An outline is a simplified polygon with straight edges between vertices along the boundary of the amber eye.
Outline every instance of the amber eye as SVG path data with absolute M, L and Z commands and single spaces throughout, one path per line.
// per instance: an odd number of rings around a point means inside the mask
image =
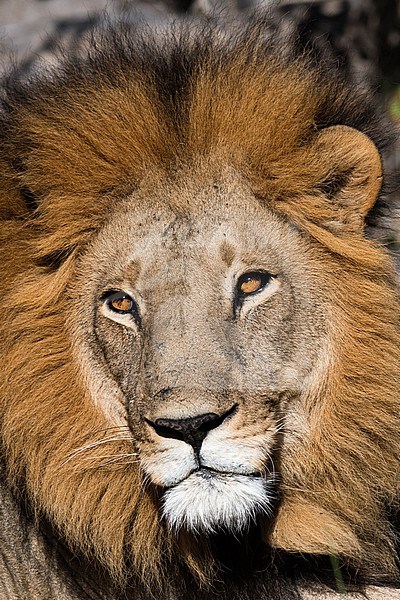
M 271 280 L 273 276 L 270 273 L 261 271 L 262 272 L 249 272 L 244 274 L 239 277 L 237 284 L 237 293 L 240 298 L 245 298 L 245 297 L 256 293 L 262 290 Z
M 131 297 L 125 293 L 121 291 L 117 292 L 113 292 L 107 296 L 107 304 L 110 309 L 115 312 L 120 314 L 124 314 L 131 313 L 135 307 L 135 303 Z

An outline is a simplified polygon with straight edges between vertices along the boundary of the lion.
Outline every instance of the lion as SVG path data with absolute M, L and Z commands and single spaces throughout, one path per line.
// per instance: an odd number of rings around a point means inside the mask
M 225 30 L 209 24 L 178 24 L 159 33 L 112 26 L 96 36 L 84 56 L 63 59 L 61 64 L 24 82 L 12 77 L 4 84 L 1 118 L 1 338 L 1 589 L 3 598 L 75 600 L 84 598 L 255 599 L 333 598 L 341 591 L 370 591 L 370 598 L 398 598 L 395 519 L 399 495 L 399 302 L 393 261 L 381 244 L 368 238 L 364 229 L 380 206 L 383 176 L 381 153 L 387 138 L 382 120 L 376 116 L 369 100 L 306 57 L 280 52 L 261 20 Z

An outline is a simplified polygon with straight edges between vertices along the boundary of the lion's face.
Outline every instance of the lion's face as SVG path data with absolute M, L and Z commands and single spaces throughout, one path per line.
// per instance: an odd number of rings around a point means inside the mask
M 163 488 L 163 513 L 172 526 L 209 531 L 222 526 L 232 530 L 242 529 L 257 512 L 270 512 L 277 477 L 277 448 L 282 442 L 281 430 L 288 412 L 292 413 L 291 437 L 302 434 L 296 399 L 312 383 L 313 373 L 324 358 L 326 339 L 324 300 L 321 281 L 317 282 L 315 257 L 311 248 L 296 229 L 271 212 L 233 175 L 228 175 L 217 185 L 196 185 L 185 180 L 150 191 L 134 193 L 111 218 L 83 256 L 72 291 L 76 304 L 71 326 L 78 333 L 77 356 L 90 366 L 85 372 L 92 392 L 104 411 L 129 424 L 132 435 L 132 454 L 149 482 Z

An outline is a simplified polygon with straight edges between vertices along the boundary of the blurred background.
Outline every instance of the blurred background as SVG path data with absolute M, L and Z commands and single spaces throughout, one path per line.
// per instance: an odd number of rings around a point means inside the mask
M 75 52 L 92 27 L 100 22 L 105 10 L 114 18 L 121 20 L 154 22 L 163 24 L 174 18 L 195 19 L 199 16 L 222 12 L 232 18 L 245 16 L 246 12 L 269 11 L 271 30 L 282 38 L 284 44 L 288 38 L 296 39 L 301 46 L 313 46 L 317 53 L 335 62 L 344 73 L 351 85 L 359 85 L 376 94 L 379 109 L 387 112 L 395 130 L 400 128 L 400 0 L 107 0 L 0 0 L 0 72 L 6 71 L 11 62 L 17 62 L 21 75 L 28 75 L 33 70 L 40 68 L 41 61 L 54 62 L 54 50 L 60 44 L 69 51 Z M 392 194 L 390 203 L 395 209 L 390 218 L 382 220 L 381 227 L 372 233 L 381 239 L 394 251 L 400 251 L 400 188 Z M 385 155 L 387 170 L 400 174 L 400 142 Z

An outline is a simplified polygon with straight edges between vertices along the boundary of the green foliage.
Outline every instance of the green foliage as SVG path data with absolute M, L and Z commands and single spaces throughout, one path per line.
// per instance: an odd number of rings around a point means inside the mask
M 344 581 L 343 575 L 342 575 L 340 563 L 338 557 L 334 555 L 330 555 L 330 560 L 335 580 L 337 591 L 340 593 L 346 593 L 346 587 Z

